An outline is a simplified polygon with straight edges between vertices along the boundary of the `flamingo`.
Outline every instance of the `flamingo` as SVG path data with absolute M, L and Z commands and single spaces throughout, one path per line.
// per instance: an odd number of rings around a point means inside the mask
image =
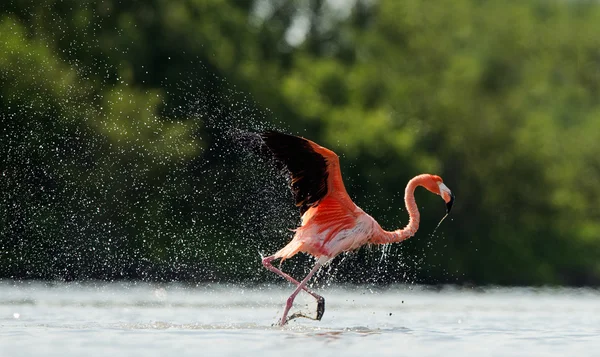
M 305 138 L 269 131 L 260 134 L 263 141 L 276 158 L 286 166 L 291 175 L 291 185 L 296 205 L 300 208 L 301 224 L 296 230 L 292 240 L 275 254 L 261 258 L 264 267 L 293 283 L 297 286 L 287 300 L 283 314 L 279 322 L 280 327 L 296 317 L 309 317 L 300 313 L 287 316 L 298 293 L 303 290 L 317 299 L 317 312 L 315 320 L 321 320 L 325 310 L 324 298 L 307 288 L 306 283 L 321 267 L 342 252 L 357 250 L 361 246 L 369 244 L 385 244 L 401 242 L 415 235 L 419 226 L 420 216 L 414 195 L 415 189 L 420 186 L 441 197 L 446 202 L 446 214 L 442 219 L 446 218 L 452 207 L 455 197 L 439 176 L 430 174 L 421 174 L 410 180 L 406 186 L 404 200 L 409 216 L 409 222 L 404 228 L 391 231 L 384 230 L 375 219 L 366 213 L 353 202 L 345 189 L 341 174 L 338 156 L 332 151 Z M 274 260 L 280 259 L 280 264 L 300 252 L 304 252 L 316 258 L 316 264 L 302 281 L 298 281 L 272 264 Z

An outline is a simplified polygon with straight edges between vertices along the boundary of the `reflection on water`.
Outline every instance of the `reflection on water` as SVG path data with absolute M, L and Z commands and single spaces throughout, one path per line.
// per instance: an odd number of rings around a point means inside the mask
M 290 286 L 252 287 L 209 285 L 200 286 L 106 283 L 91 284 L 27 283 L 1 282 L 0 287 L 0 356 L 61 356 L 70 355 L 105 356 L 112 353 L 123 355 L 203 355 L 303 355 L 308 353 L 358 355 L 376 353 L 380 355 L 397 355 L 400 350 L 418 356 L 460 356 L 477 354 L 492 355 L 589 355 L 590 351 L 600 350 L 600 292 L 592 289 L 459 289 L 451 287 L 436 289 L 414 286 L 396 286 L 388 288 L 356 287 L 330 287 L 320 291 L 327 300 L 327 309 L 321 322 L 298 318 L 283 328 L 275 325 L 290 291 Z M 298 300 L 298 308 L 309 308 L 314 299 L 307 296 Z

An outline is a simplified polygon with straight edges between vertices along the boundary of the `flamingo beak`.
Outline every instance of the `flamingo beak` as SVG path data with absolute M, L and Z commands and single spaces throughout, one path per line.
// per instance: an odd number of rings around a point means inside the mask
M 446 214 L 449 214 L 453 205 L 455 196 L 445 184 L 441 183 L 439 184 L 440 194 L 446 203 Z
M 448 202 L 446 202 L 447 214 L 449 214 L 453 205 L 454 201 L 454 194 L 450 193 L 450 198 Z

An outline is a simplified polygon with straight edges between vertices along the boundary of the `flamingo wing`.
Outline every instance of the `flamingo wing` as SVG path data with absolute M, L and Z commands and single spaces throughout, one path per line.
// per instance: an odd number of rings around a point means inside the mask
M 309 208 L 317 206 L 323 199 L 329 195 L 337 196 L 338 199 L 344 202 L 351 202 L 343 184 L 338 157 L 334 152 L 311 141 L 300 137 L 270 131 L 261 134 L 264 142 L 278 160 L 282 161 L 291 173 L 291 188 L 294 195 L 296 206 L 300 207 L 302 216 Z

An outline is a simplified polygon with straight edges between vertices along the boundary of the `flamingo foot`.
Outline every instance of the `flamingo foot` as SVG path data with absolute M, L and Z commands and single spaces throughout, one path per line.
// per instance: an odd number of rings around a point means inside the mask
M 321 296 L 320 295 L 318 299 L 317 297 L 317 315 L 315 320 L 320 321 L 325 311 L 325 299 Z
M 289 308 L 286 303 L 286 313 L 279 322 L 279 326 L 283 326 L 288 323 L 288 322 L 297 318 L 305 318 L 317 321 L 320 321 L 325 311 L 325 300 L 322 296 L 318 296 L 317 301 L 317 312 L 316 317 L 308 316 L 301 312 L 296 312 L 291 315 L 286 317 L 288 311 L 291 306 L 290 304 Z

